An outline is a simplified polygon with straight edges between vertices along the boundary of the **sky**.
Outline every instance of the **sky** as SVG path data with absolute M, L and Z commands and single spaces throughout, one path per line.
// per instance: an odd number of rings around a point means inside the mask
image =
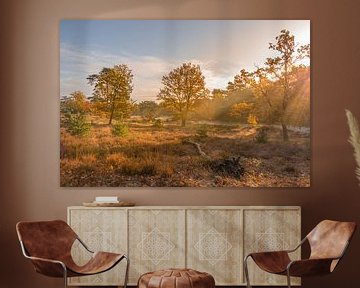
M 199 65 L 205 77 L 206 86 L 210 91 L 215 88 L 225 89 L 227 85 L 242 68 L 251 71 L 257 66 L 261 66 L 267 58 L 275 56 L 275 52 L 268 49 L 269 43 L 273 42 L 282 29 L 288 29 L 295 37 L 295 41 L 301 45 L 310 44 L 310 20 L 304 20 L 61 20 L 60 25 L 60 97 L 66 96 L 75 91 L 80 90 L 88 97 L 92 96 L 93 87 L 89 85 L 86 79 L 88 75 L 99 73 L 103 67 L 112 67 L 119 64 L 126 64 L 132 71 L 134 76 L 133 83 L 134 87 L 131 98 L 138 102 L 151 100 L 155 101 L 161 87 L 161 78 L 186 61 Z

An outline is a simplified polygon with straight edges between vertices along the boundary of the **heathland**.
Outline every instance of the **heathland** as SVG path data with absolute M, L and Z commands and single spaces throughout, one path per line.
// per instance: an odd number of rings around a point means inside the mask
M 152 101 L 133 101 L 133 70 L 123 63 L 101 69 L 97 74 L 92 74 L 87 77 L 88 84 L 94 88 L 91 97 L 78 90 L 61 98 L 61 141 L 60 145 L 61 185 L 73 187 L 86 186 L 135 186 L 248 187 L 308 187 L 310 182 L 310 68 L 305 60 L 310 57 L 310 45 L 297 45 L 293 36 L 288 30 L 282 30 L 274 43 L 270 43 L 269 48 L 277 55 L 264 61 L 264 65 L 251 71 L 243 69 L 230 80 L 226 89 L 207 89 L 205 77 L 200 66 L 189 62 L 176 67 L 162 77 L 159 92 Z
M 72 136 L 63 129 L 61 133 L 62 144 L 61 175 L 61 186 L 172 186 L 217 187 L 229 186 L 242 187 L 308 187 L 310 183 L 310 138 L 308 129 L 289 129 L 291 140 L 284 142 L 281 137 L 281 129 L 277 126 L 255 126 L 243 124 L 212 124 L 190 123 L 184 128 L 173 122 L 165 122 L 161 128 L 138 119 L 134 119 L 127 122 L 128 131 L 126 137 L 118 137 L 113 135 L 111 127 L 104 123 L 93 123 L 89 134 L 85 137 Z

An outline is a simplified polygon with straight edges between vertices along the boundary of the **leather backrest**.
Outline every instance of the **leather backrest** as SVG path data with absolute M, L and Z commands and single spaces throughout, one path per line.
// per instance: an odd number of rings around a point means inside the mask
M 19 239 L 24 245 L 26 250 L 30 256 L 59 260 L 68 258 L 71 254 L 71 248 L 76 238 L 76 234 L 67 224 L 67 223 L 61 220 L 56 220 L 52 221 L 28 222 L 21 222 L 17 223 L 16 227 Z
M 340 257 L 346 248 L 356 228 L 356 223 L 352 222 L 341 222 L 328 220 L 324 220 L 317 225 L 307 236 L 311 249 L 311 253 L 310 258 L 335 258 Z

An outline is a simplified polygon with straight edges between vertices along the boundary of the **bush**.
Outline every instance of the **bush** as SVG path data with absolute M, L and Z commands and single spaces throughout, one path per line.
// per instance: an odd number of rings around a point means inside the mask
M 261 127 L 260 130 L 259 128 L 255 137 L 255 141 L 258 143 L 267 143 L 268 141 L 268 127 Z
M 120 137 L 126 137 L 129 133 L 129 129 L 127 125 L 121 122 L 114 125 L 113 124 L 112 131 L 113 135 Z
M 158 128 L 163 128 L 164 126 L 163 121 L 160 119 L 155 119 L 155 121 L 153 123 L 153 127 Z
M 200 137 L 207 137 L 208 135 L 207 136 L 208 130 L 209 130 L 207 125 L 205 124 L 201 125 L 200 125 L 196 132 L 196 135 Z
M 71 114 L 66 120 L 66 128 L 69 133 L 74 136 L 83 136 L 87 135 L 90 130 L 91 126 L 91 124 L 87 122 L 86 121 L 86 116 L 82 114 Z
M 254 115 L 253 114 L 249 114 L 248 118 L 247 119 L 247 123 L 253 126 L 256 126 L 258 123 L 257 117 Z

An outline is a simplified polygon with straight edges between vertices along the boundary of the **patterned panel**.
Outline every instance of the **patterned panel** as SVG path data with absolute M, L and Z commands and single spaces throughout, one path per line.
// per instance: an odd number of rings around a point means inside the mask
M 140 275 L 146 272 L 168 268 L 185 268 L 185 210 L 143 210 L 129 210 L 129 254 L 131 261 L 131 266 L 129 280 L 131 284 L 136 284 Z
M 187 267 L 197 270 L 207 272 L 213 275 L 217 285 L 239 285 L 242 281 L 242 238 L 242 223 L 241 219 L 242 215 L 240 208 L 239 210 L 187 210 Z
M 103 251 L 121 253 L 126 253 L 127 249 L 127 217 L 125 209 L 77 209 L 70 210 L 69 221 L 70 225 L 88 247 L 94 251 Z M 69 285 L 122 285 L 124 280 L 125 268 L 125 261 L 121 261 L 116 267 L 107 272 L 91 276 L 69 278 Z M 77 242 L 73 245 L 72 254 L 76 263 L 83 264 L 87 262 L 89 258 L 89 253 Z
M 283 250 L 295 248 L 301 242 L 300 219 L 300 210 L 272 210 L 244 210 L 244 243 L 245 255 L 252 252 Z M 252 285 L 286 285 L 286 277 L 267 273 L 259 269 L 250 258 L 249 261 L 249 271 L 250 281 Z M 294 259 L 300 259 L 301 256 L 300 249 L 297 253 L 292 253 L 291 257 Z M 300 280 L 297 278 L 292 278 L 292 284 L 300 284 Z

